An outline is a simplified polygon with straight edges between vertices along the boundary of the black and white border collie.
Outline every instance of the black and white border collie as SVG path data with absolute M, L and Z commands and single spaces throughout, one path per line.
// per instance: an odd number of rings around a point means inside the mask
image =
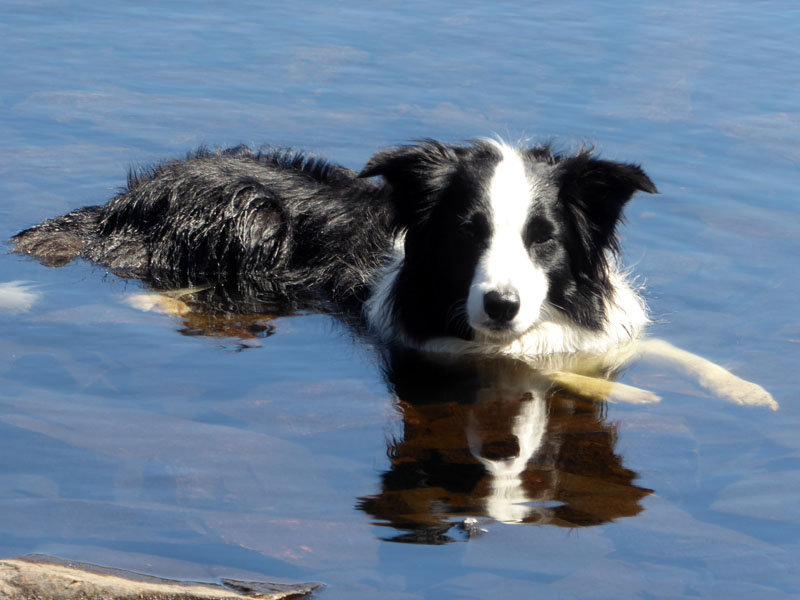
M 617 227 L 626 203 L 636 191 L 656 192 L 656 187 L 639 166 L 598 159 L 589 150 L 562 156 L 546 146 L 522 148 L 489 139 L 458 146 L 428 140 L 374 154 L 360 173 L 300 153 L 239 147 L 219 152 L 204 151 L 130 175 L 127 189 L 103 206 L 91 206 L 48 221 L 14 236 L 15 251 L 36 256 L 44 263 L 60 265 L 79 255 L 109 268 L 120 275 L 158 281 L 167 274 L 184 285 L 201 285 L 243 276 L 267 279 L 286 293 L 322 301 L 340 309 L 361 311 L 370 330 L 381 340 L 424 349 L 449 352 L 478 351 L 526 356 L 585 351 L 598 353 L 637 337 L 647 320 L 645 304 L 618 265 Z
M 759 385 L 741 379 L 716 364 L 659 340 L 639 339 L 649 317 L 639 292 L 619 266 L 617 229 L 625 205 L 636 191 L 655 193 L 657 188 L 638 165 L 599 159 L 587 150 L 568 155 L 555 153 L 547 146 L 524 148 L 489 139 L 457 146 L 428 140 L 374 154 L 360 173 L 302 153 L 241 147 L 213 152 L 202 150 L 181 159 L 129 174 L 128 187 L 105 205 L 86 207 L 25 230 L 13 238 L 14 251 L 34 256 L 47 265 L 60 266 L 79 256 L 105 266 L 120 276 L 140 278 L 160 292 L 181 288 L 221 290 L 227 303 L 229 288 L 261 314 L 265 305 L 331 312 L 380 341 L 385 348 L 410 348 L 449 354 L 494 354 L 521 358 L 547 373 L 552 382 L 589 396 L 643 403 L 659 399 L 650 392 L 603 380 L 635 356 L 665 359 L 693 376 L 705 388 L 736 403 L 779 407 L 770 394 Z M 228 310 L 247 312 L 236 302 Z

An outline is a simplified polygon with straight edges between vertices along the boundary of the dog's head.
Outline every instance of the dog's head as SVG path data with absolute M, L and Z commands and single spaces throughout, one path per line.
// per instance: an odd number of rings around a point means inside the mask
M 405 255 L 391 293 L 394 319 L 407 335 L 420 342 L 440 335 L 505 343 L 517 338 L 557 312 L 586 329 L 600 329 L 604 325 L 606 305 L 613 292 L 608 261 L 617 250 L 616 228 L 625 204 L 637 190 L 656 193 L 655 186 L 639 166 L 597 159 L 587 150 L 571 156 L 556 155 L 547 147 L 518 149 L 493 141 L 481 141 L 466 145 L 446 145 L 432 140 L 388 150 L 371 157 L 360 177 L 382 176 L 389 187 L 395 230 L 405 236 Z

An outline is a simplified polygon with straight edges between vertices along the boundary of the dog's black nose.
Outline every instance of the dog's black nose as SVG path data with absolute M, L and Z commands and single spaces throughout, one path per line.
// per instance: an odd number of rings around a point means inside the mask
M 505 292 L 491 291 L 484 294 L 484 309 L 487 315 L 494 321 L 502 323 L 506 323 L 512 320 L 519 312 L 520 304 L 519 296 L 516 291 Z

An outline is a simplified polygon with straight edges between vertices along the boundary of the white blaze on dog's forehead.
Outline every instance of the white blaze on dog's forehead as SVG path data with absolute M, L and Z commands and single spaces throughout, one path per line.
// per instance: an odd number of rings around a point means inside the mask
M 501 152 L 502 158 L 496 167 L 489 186 L 489 198 L 493 215 L 493 223 L 497 228 L 515 230 L 521 232 L 526 222 L 533 195 L 533 185 L 527 174 L 524 162 L 517 150 L 506 145 L 495 142 L 495 147 Z
M 518 313 L 509 324 L 509 335 L 518 336 L 531 327 L 539 318 L 549 287 L 546 274 L 533 260 L 523 240 L 523 234 L 535 193 L 537 182 L 528 172 L 523 158 L 518 151 L 498 142 L 491 142 L 501 155 L 487 188 L 491 234 L 488 247 L 478 262 L 467 300 L 468 319 L 473 328 L 491 327 L 492 323 L 484 308 L 484 298 L 486 293 L 493 291 L 518 294 L 520 305 Z

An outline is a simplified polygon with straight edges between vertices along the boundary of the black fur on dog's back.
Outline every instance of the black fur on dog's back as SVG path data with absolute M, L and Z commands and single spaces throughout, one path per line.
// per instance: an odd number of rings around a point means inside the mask
M 244 276 L 279 282 L 281 288 L 309 294 L 322 293 L 340 303 L 361 302 L 367 275 L 374 272 L 390 244 L 387 210 L 378 187 L 350 170 L 301 153 L 278 149 L 254 150 L 243 146 L 217 151 L 199 150 L 182 159 L 129 173 L 127 188 L 105 205 L 87 207 L 47 221 L 14 236 L 15 252 L 31 254 L 47 265 L 60 266 L 78 256 L 106 266 L 116 274 L 152 282 L 165 281 L 172 287 L 223 282 Z

